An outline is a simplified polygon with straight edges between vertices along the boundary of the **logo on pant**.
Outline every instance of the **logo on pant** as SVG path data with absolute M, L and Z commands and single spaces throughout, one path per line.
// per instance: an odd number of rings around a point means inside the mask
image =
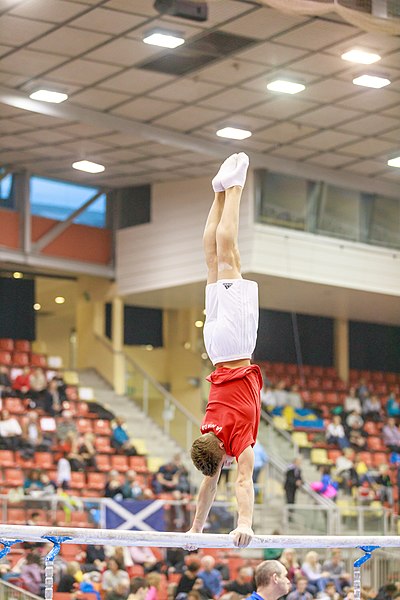
M 233 284 L 234 283 L 223 283 L 223 286 L 226 288 L 224 289 L 229 289 Z

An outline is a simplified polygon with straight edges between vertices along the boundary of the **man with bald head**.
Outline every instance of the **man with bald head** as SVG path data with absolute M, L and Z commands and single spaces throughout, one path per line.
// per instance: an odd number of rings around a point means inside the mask
M 276 600 L 288 594 L 291 588 L 291 584 L 287 576 L 287 570 L 282 563 L 276 560 L 266 560 L 259 564 L 255 572 L 256 591 L 249 596 L 249 600 Z

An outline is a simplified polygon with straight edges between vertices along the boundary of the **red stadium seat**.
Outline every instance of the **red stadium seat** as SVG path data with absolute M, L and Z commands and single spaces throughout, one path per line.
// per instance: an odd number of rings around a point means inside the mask
M 129 466 L 128 457 L 123 455 L 112 455 L 111 457 L 111 461 L 112 469 L 114 469 L 121 473 L 125 472 L 129 470 Z
M 367 421 L 365 423 L 363 428 L 366 433 L 371 436 L 375 436 L 379 435 L 379 429 L 376 423 L 375 422 Z
M 78 417 L 83 417 L 87 418 L 89 413 L 89 407 L 87 402 L 85 402 L 81 401 L 77 403 L 76 408 L 76 413 Z
M 110 439 L 107 437 L 97 437 L 95 440 L 95 447 L 97 451 L 98 452 L 104 454 L 111 454 L 115 452 L 115 449 L 111 447 L 110 443 Z
M 380 465 L 389 463 L 389 456 L 387 453 L 381 452 L 375 452 L 372 456 L 372 465 L 378 469 Z
M 359 452 L 358 455 L 361 461 L 365 462 L 366 466 L 370 468 L 372 465 L 372 453 L 365 451 L 361 451 L 363 452 Z
M 376 436 L 369 436 L 368 439 L 368 447 L 370 451 L 380 452 L 384 452 L 387 451 L 386 447 L 383 443 L 382 439 L 380 437 Z
M 21 352 L 14 352 L 12 356 L 12 362 L 14 365 L 22 367 L 27 366 L 30 364 L 29 360 L 29 356 L 27 353 Z
M 71 526 L 74 527 L 87 527 L 89 526 L 88 513 L 84 511 L 77 511 L 71 513 Z
M 131 470 L 132 468 L 135 472 L 140 473 L 146 473 L 148 470 L 147 465 L 147 461 L 146 457 L 142 456 L 130 456 L 129 459 L 129 465 Z
M 12 364 L 12 356 L 10 352 L 5 350 L 0 350 L 0 364 L 2 364 L 8 366 Z
M 21 470 L 17 468 L 9 468 L 4 471 L 4 480 L 3 485 L 10 487 L 22 487 L 24 482 L 24 478 L 23 474 Z
M 328 459 L 332 461 L 332 463 L 335 463 L 338 457 L 341 456 L 342 456 L 342 451 L 338 449 L 328 449 L 327 451 L 328 455 Z
M 22 352 L 29 353 L 31 350 L 31 345 L 30 341 L 26 340 L 15 340 L 14 345 L 14 350 L 18 352 Z
M 323 392 L 317 391 L 312 391 L 310 395 L 311 402 L 316 403 L 323 403 L 324 401 L 325 396 L 324 396 Z
M 388 392 L 388 387 L 386 383 L 375 383 L 373 387 L 375 393 L 378 394 L 382 394 L 386 395 Z
M 87 474 L 88 476 L 87 488 L 90 490 L 94 490 L 103 491 L 105 487 L 106 481 L 106 477 L 104 473 L 100 473 L 90 472 Z
M 334 390 L 335 388 L 335 383 L 332 379 L 326 378 L 325 378 L 321 380 L 321 386 L 323 390 Z
M 324 368 L 319 366 L 312 366 L 312 373 L 313 377 L 317 377 L 320 378 L 324 376 Z
M 73 471 L 71 474 L 71 487 L 78 490 L 83 488 L 86 484 L 86 476 L 84 472 L 77 472 Z
M 103 472 L 109 472 L 111 468 L 110 456 L 105 454 L 96 454 L 96 460 L 97 470 Z
M 6 398 L 4 402 L 4 406 L 10 413 L 15 414 L 25 414 L 26 410 L 24 406 L 22 401 L 18 398 Z
M 89 433 L 93 433 L 92 423 L 91 420 L 83 418 L 79 418 L 76 423 L 78 431 L 82 434 Z
M 273 363 L 271 364 L 272 368 L 272 372 L 276 375 L 282 376 L 284 375 L 286 371 L 286 367 L 285 363 Z
M 11 467 L 15 467 L 16 462 L 14 452 L 10 450 L 0 450 L 0 467 L 3 468 Z
M 387 383 L 392 384 L 396 383 L 397 379 L 396 378 L 396 374 L 394 373 L 384 373 L 384 379 Z
M 97 435 L 107 436 L 111 436 L 112 432 L 112 430 L 110 424 L 108 420 L 99 419 L 93 422 L 93 432 Z
M 326 393 L 325 394 L 325 402 L 330 405 L 337 405 L 339 401 L 338 396 L 339 395 L 335 392 L 328 392 Z
M 320 389 L 321 385 L 320 378 L 310 377 L 307 382 L 306 387 L 307 387 L 312 390 Z
M 298 366 L 295 364 L 287 364 L 286 367 L 286 373 L 289 375 L 293 376 L 297 376 L 298 374 Z
M 381 372 L 372 372 L 371 375 L 371 380 L 374 382 L 383 382 L 384 380 L 384 374 Z
M 31 365 L 35 367 L 47 368 L 47 359 L 45 355 L 41 354 L 32 354 L 31 357 Z
M 46 471 L 53 468 L 54 466 L 54 459 L 52 453 L 48 452 L 36 452 L 35 455 L 35 466 L 42 469 Z
M 4 338 L 0 339 L 0 350 L 11 352 L 14 350 L 14 340 L 13 340 L 9 338 Z
M 27 519 L 26 517 L 26 513 L 24 508 L 7 508 L 7 517 L 6 522 L 10 524 L 21 525 L 26 525 Z
M 336 368 L 332 367 L 325 367 L 324 370 L 324 376 L 328 378 L 335 379 L 337 378 L 337 373 Z

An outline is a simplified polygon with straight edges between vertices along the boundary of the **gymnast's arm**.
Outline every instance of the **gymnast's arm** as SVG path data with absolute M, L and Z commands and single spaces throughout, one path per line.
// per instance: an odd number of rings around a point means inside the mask
M 254 487 L 252 479 L 254 464 L 254 452 L 252 447 L 248 446 L 238 457 L 238 470 L 235 489 L 238 507 L 238 523 L 236 529 L 231 532 L 234 536 L 234 545 L 240 547 L 245 547 L 249 545 L 254 535 L 252 527 L 254 504 Z
M 211 477 L 209 476 L 205 476 L 201 484 L 198 495 L 195 515 L 192 526 L 188 533 L 200 533 L 202 532 L 215 497 L 219 478 L 222 466 L 217 470 L 216 474 Z

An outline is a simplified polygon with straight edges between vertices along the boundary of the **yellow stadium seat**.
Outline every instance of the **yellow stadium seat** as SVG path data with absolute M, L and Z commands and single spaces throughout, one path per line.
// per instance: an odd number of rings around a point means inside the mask
M 136 449 L 138 454 L 141 455 L 147 455 L 148 453 L 147 447 L 144 439 L 136 438 L 130 440 L 132 444 Z
M 64 371 L 63 374 L 63 378 L 66 384 L 69 385 L 78 385 L 79 383 L 79 377 L 77 373 L 73 371 Z
M 318 465 L 329 465 L 332 463 L 331 462 L 328 458 L 326 449 L 318 448 L 313 448 L 310 454 L 310 458 L 312 463 Z
M 280 416 L 274 416 L 273 418 L 273 422 L 277 429 L 284 430 L 288 430 L 289 428 L 289 426 L 287 422 L 284 417 Z
M 168 458 L 158 457 L 148 457 L 147 461 L 148 469 L 150 472 L 154 473 L 158 471 L 160 467 L 168 462 Z
M 292 442 L 298 446 L 300 448 L 307 448 L 312 447 L 312 443 L 308 441 L 307 433 L 305 432 L 301 432 L 297 431 L 292 433 L 291 438 L 292 438 Z
M 338 498 L 336 501 L 336 505 L 339 510 L 340 516 L 343 517 L 357 517 L 357 511 L 354 507 L 354 503 L 351 498 Z

